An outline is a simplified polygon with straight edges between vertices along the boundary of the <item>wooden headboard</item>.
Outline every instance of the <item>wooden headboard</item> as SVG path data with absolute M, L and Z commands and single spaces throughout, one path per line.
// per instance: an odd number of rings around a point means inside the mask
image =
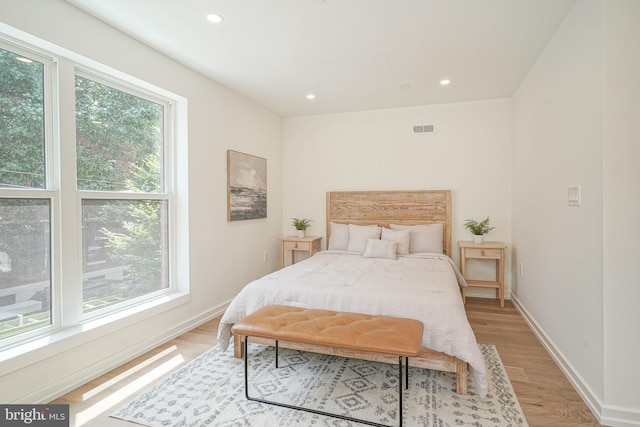
M 439 223 L 444 224 L 443 247 L 445 254 L 451 257 L 451 190 L 410 190 L 408 191 L 349 191 L 327 192 L 326 211 L 326 225 L 327 247 L 330 241 L 330 222 L 347 224 L 368 225 L 375 224 L 386 227 L 390 224 L 411 225 Z

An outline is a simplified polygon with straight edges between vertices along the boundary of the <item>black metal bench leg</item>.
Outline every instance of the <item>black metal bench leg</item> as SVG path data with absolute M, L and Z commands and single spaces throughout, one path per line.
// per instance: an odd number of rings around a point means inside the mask
M 248 401 L 249 400 L 248 375 L 248 336 L 245 336 L 244 347 L 244 368 L 245 396 Z
M 340 415 L 318 410 L 288 404 L 250 397 L 249 395 L 248 372 L 248 336 L 245 336 L 244 347 L 244 370 L 245 396 L 247 400 L 262 403 L 269 404 L 295 410 L 300 410 L 316 414 L 323 415 L 346 420 L 369 425 L 379 427 L 388 427 L 386 425 L 366 420 L 358 419 L 351 417 Z M 403 357 L 399 355 L 399 382 L 398 386 L 399 394 L 399 426 L 403 427 L 403 402 L 402 404 L 403 380 Z M 276 342 L 276 353 L 278 347 L 277 340 Z
M 402 427 L 403 423 L 403 407 L 402 396 L 403 392 L 402 390 L 403 386 L 402 382 L 403 372 L 402 373 L 403 365 L 403 360 L 402 356 L 399 356 L 399 382 L 398 386 L 399 394 L 399 427 Z
M 279 366 L 279 345 L 278 340 L 275 340 L 275 367 L 278 368 Z
M 405 359 L 405 364 L 406 386 L 406 390 L 410 389 L 409 388 L 409 359 L 407 356 Z

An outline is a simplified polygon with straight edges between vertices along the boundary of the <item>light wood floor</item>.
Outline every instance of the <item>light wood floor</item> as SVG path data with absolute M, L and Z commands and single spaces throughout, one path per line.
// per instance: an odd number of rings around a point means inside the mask
M 510 302 L 505 300 L 505 308 L 500 308 L 496 300 L 474 298 L 467 298 L 466 311 L 479 343 L 495 344 L 506 368 L 530 427 L 548 426 L 557 427 L 596 426 L 600 425 Z M 70 404 L 71 426 L 133 426 L 134 424 L 110 418 L 108 414 L 174 370 L 187 363 L 214 345 L 219 319 L 214 319 L 87 384 L 65 395 L 53 402 Z
M 497 300 L 474 298 L 467 298 L 466 307 L 467 315 L 479 343 L 494 344 L 503 362 L 530 427 L 539 427 L 543 426 L 556 427 L 601 426 L 556 364 L 543 347 L 510 301 L 505 301 L 505 308 L 500 308 Z

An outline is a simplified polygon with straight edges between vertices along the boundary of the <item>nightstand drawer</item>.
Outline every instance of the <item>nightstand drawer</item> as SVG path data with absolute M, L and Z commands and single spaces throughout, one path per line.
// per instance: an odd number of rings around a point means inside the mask
M 293 242 L 285 241 L 284 243 L 283 241 L 284 249 L 287 250 L 309 250 L 311 246 L 311 242 Z
M 500 259 L 503 252 L 499 249 L 493 249 L 471 248 L 467 248 L 465 252 L 467 258 L 473 258 L 496 259 Z

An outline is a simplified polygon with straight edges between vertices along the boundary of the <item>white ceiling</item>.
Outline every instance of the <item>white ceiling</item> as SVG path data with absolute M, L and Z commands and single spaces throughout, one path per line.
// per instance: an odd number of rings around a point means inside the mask
M 447 103 L 510 97 L 573 5 L 576 0 L 66 0 L 137 39 L 283 116 L 293 116 Z M 214 11 L 225 18 L 222 24 L 211 24 L 204 17 Z M 449 86 L 440 86 L 439 81 L 445 78 L 452 80 Z M 316 100 L 309 101 L 305 97 L 309 93 L 316 93 Z

